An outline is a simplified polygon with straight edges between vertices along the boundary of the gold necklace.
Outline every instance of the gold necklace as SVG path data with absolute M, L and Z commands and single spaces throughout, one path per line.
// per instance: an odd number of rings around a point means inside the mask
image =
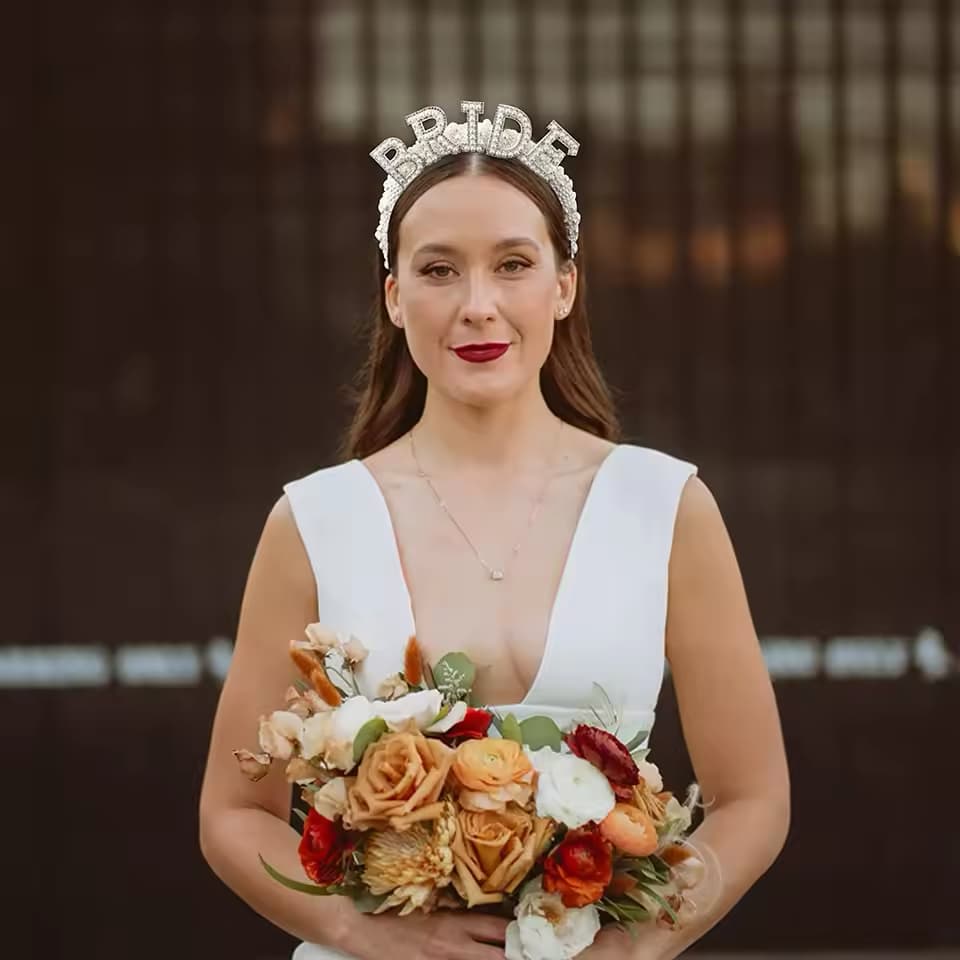
M 426 481 L 435 499 L 471 549 L 492 581 L 502 581 L 505 577 L 505 567 L 494 567 L 485 560 L 476 546 L 451 511 L 437 489 L 431 477 L 423 469 L 418 458 L 414 438 L 414 427 L 409 432 L 411 451 L 418 475 Z M 550 471 L 539 494 L 533 504 L 528 520 L 521 537 L 511 549 L 511 562 L 518 554 L 524 539 L 535 521 L 555 473 Z M 554 453 L 558 444 L 565 423 L 562 419 L 558 418 L 559 425 L 554 442 Z

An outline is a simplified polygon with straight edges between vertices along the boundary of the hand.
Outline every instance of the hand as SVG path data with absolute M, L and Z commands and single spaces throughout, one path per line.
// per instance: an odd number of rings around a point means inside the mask
M 375 915 L 358 913 L 341 943 L 336 946 L 361 960 L 381 960 L 398 956 L 398 945 L 402 945 L 403 960 L 503 960 L 505 932 L 509 919 L 471 911 L 459 912 L 440 910 L 430 914 L 418 912 L 402 917 L 393 914 Z
M 634 925 L 632 933 L 612 926 L 605 926 L 597 935 L 592 945 L 578 956 L 587 960 L 664 960 L 676 954 L 665 951 L 665 942 L 664 937 L 669 935 L 669 931 L 665 931 L 654 924 L 645 922 Z

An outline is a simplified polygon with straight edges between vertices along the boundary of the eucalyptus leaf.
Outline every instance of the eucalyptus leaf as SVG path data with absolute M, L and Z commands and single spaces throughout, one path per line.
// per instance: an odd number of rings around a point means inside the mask
M 513 713 L 510 713 L 503 719 L 500 731 L 503 738 L 513 740 L 519 744 L 523 744 L 523 735 L 521 727 Z
M 562 733 L 559 727 L 551 718 L 543 716 L 533 716 L 526 719 L 519 724 L 522 742 L 533 750 L 537 750 L 548 746 L 556 752 L 560 751 L 562 740 Z
M 437 687 L 448 699 L 455 700 L 465 699 L 471 691 L 475 678 L 476 670 L 474 665 L 468 656 L 461 652 L 453 652 L 447 654 L 438 661 L 433 669 L 433 674 Z
M 492 724 L 499 734 L 503 737 L 503 719 L 495 711 L 491 711 Z
M 386 722 L 382 717 L 373 717 L 362 725 L 356 735 L 353 745 L 353 754 L 354 762 L 359 762 L 368 746 L 377 741 L 388 729 Z
M 269 864 L 262 856 L 258 854 L 259 860 L 266 871 L 272 878 L 286 887 L 295 891 L 317 896 L 341 894 L 346 892 L 345 888 L 336 884 L 324 886 L 294 880 L 282 874 Z

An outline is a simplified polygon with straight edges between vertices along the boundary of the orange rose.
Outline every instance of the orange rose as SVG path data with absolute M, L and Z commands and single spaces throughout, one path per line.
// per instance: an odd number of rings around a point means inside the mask
M 505 811 L 508 803 L 513 802 L 523 806 L 530 800 L 533 788 L 534 770 L 521 745 L 510 739 L 483 738 L 465 741 L 456 750 L 452 768 L 453 777 L 460 785 L 459 800 L 462 807 L 476 811 L 490 810 Z
M 569 908 L 585 906 L 600 899 L 612 877 L 612 846 L 602 838 L 596 830 L 587 828 L 568 831 L 562 842 L 549 854 L 544 863 L 543 890 L 560 893 L 564 905 Z
M 526 876 L 552 834 L 553 822 L 546 818 L 535 817 L 514 804 L 508 810 L 475 812 L 461 809 L 458 813 L 459 830 L 453 844 L 455 874 L 454 881 L 457 890 L 471 908 L 479 904 L 499 902 L 505 893 L 512 893 Z
M 348 810 L 344 821 L 348 828 L 364 830 L 390 828 L 401 830 L 420 820 L 435 819 L 441 811 L 442 803 L 439 799 L 455 753 L 439 740 L 424 737 L 421 733 L 396 732 L 385 734 L 365 751 L 359 769 L 348 790 Z

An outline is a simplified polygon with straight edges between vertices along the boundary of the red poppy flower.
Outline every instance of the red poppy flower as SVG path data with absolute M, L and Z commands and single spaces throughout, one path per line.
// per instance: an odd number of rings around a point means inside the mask
M 582 758 L 587 760 L 603 772 L 614 787 L 629 787 L 638 783 L 640 778 L 638 767 L 626 746 L 616 737 L 608 732 L 596 727 L 580 724 L 564 738 L 573 753 Z
M 356 842 L 339 824 L 319 814 L 312 808 L 306 820 L 298 850 L 302 866 L 307 876 L 318 885 L 326 886 L 340 882 L 344 875 L 344 859 L 354 849 Z
M 612 847 L 593 827 L 568 831 L 563 841 L 548 855 L 544 862 L 543 889 L 549 892 L 559 892 L 565 907 L 581 907 L 600 900 L 613 875 Z
M 442 734 L 442 739 L 446 740 L 465 739 L 479 739 L 485 737 L 492 720 L 492 714 L 486 710 L 472 707 L 468 707 L 463 719 Z

